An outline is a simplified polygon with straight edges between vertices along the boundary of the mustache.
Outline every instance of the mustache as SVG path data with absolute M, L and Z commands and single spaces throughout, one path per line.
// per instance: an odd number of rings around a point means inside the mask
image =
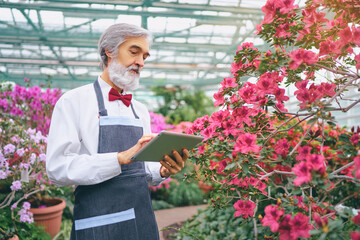
M 130 71 L 135 71 L 138 75 L 140 72 L 140 67 L 135 65 L 134 65 L 127 67 L 127 69 L 125 70 Z

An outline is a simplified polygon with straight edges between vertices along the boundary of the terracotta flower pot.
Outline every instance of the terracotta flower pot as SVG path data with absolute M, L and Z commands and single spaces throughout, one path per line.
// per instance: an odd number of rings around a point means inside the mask
M 44 202 L 47 207 L 41 208 L 30 208 L 30 210 L 29 211 L 33 213 L 34 220 L 36 224 L 37 225 L 41 225 L 45 227 L 45 231 L 51 235 L 52 239 L 60 230 L 61 223 L 63 210 L 66 206 L 65 200 L 64 200 L 60 198 L 48 198 L 50 199 L 45 199 Z

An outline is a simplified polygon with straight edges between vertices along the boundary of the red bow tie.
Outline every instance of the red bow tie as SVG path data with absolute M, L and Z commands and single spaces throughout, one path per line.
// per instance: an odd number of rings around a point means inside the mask
M 132 94 L 120 95 L 118 91 L 117 92 L 114 88 L 110 88 L 112 89 L 109 92 L 109 101 L 122 100 L 123 103 L 128 107 L 130 105 L 132 97 Z

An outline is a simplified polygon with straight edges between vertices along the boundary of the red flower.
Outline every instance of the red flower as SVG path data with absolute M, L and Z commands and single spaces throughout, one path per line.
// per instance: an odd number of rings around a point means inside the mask
M 355 224 L 360 225 L 360 211 L 358 211 L 358 215 L 355 216 L 352 220 Z
M 350 139 L 350 140 L 355 146 L 359 143 L 360 135 L 358 134 L 354 134 Z

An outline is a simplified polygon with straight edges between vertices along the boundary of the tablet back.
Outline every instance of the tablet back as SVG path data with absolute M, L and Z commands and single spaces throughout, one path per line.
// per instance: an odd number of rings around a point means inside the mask
M 163 159 L 163 156 L 167 154 L 167 155 L 172 156 L 172 150 L 177 150 L 181 156 L 182 154 L 182 149 L 185 148 L 191 150 L 199 143 L 204 139 L 202 136 L 197 136 L 185 134 L 166 131 L 162 131 L 131 158 L 132 161 L 152 161 L 157 162 Z

